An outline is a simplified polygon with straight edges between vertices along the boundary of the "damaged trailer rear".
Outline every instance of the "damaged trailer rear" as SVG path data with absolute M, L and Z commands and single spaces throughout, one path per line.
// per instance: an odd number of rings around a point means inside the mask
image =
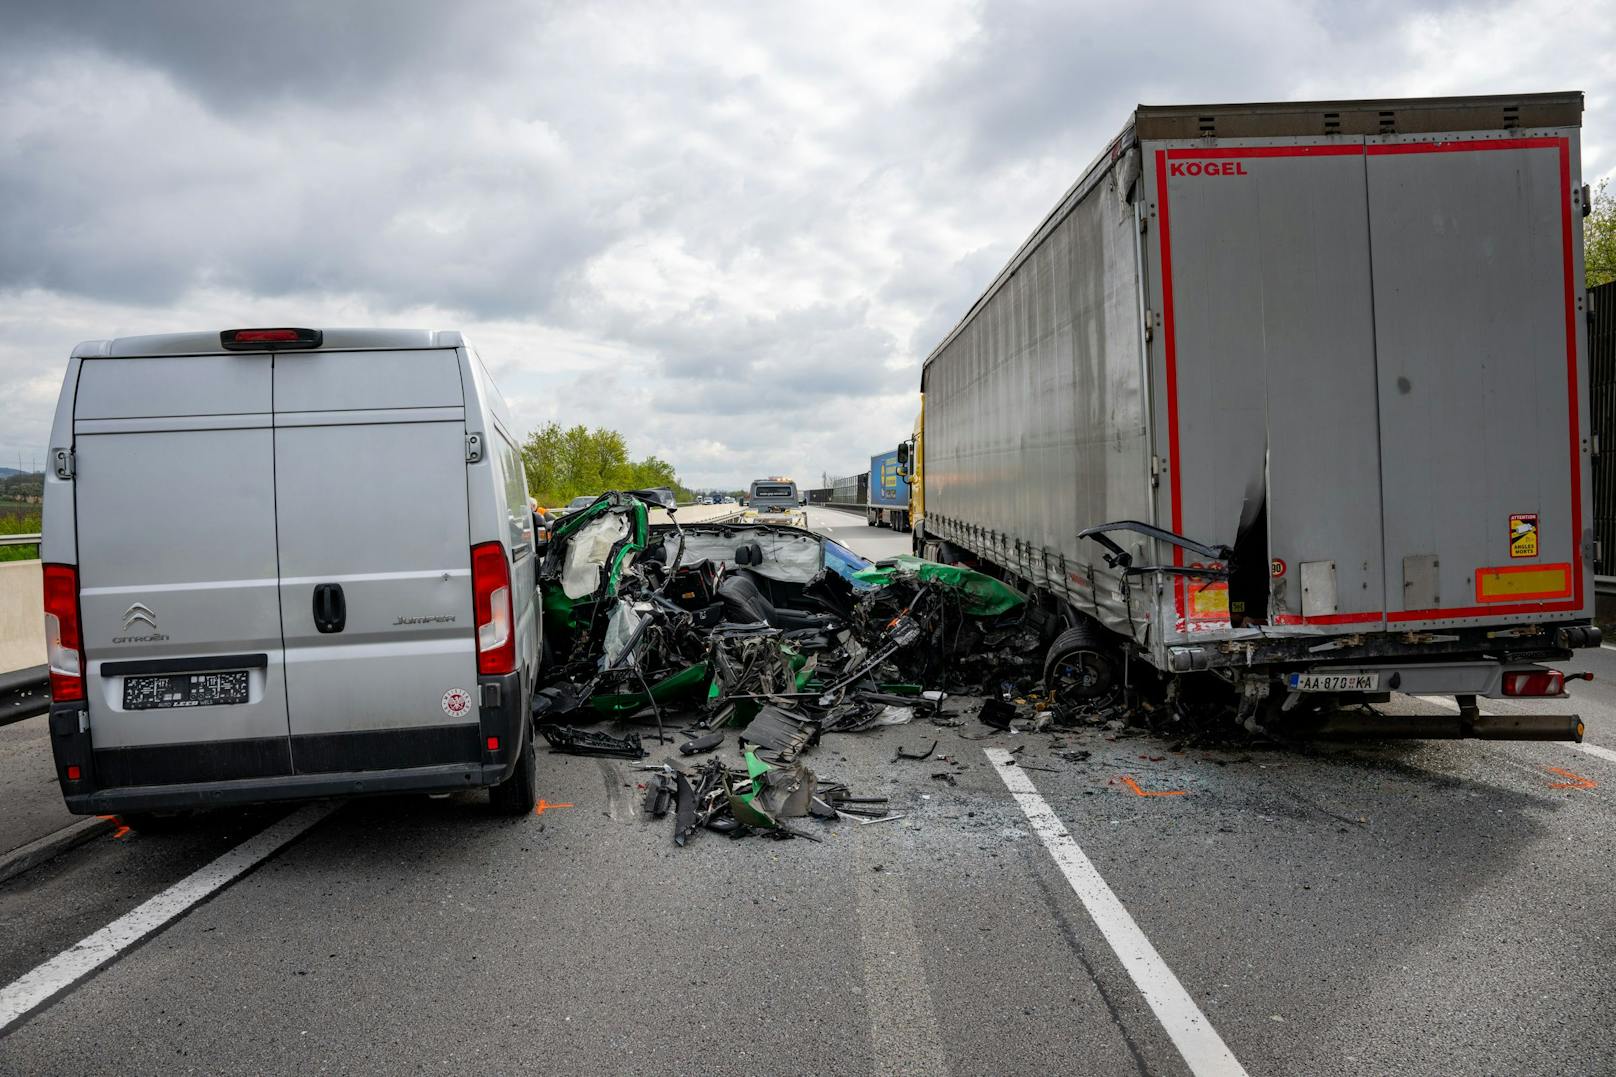
M 1588 198 L 1580 176 L 1580 92 L 1498 97 L 1140 108 L 930 356 L 922 374 L 924 439 L 915 550 L 927 558 L 974 564 L 1014 582 L 1067 624 L 1049 660 L 1082 662 L 1077 691 L 1102 692 L 1138 659 L 1166 684 L 1217 676 L 1247 709 L 1325 698 L 1365 701 L 1393 690 L 1458 696 L 1460 733 L 1580 738 L 1581 724 L 1562 715 L 1500 730 L 1475 720 L 1474 696 L 1561 696 L 1565 679 L 1544 664 L 1596 643 L 1582 228 Z

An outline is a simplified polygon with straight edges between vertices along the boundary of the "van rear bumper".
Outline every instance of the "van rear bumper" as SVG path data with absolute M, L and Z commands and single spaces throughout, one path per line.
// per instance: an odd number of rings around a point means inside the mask
M 91 726 L 81 703 L 54 704 L 49 725 L 58 778 L 69 812 L 87 814 L 200 808 L 286 800 L 475 789 L 500 784 L 517 766 L 524 736 L 531 736 L 531 720 L 520 674 L 480 677 L 478 722 L 453 726 L 351 731 L 297 736 L 118 748 L 95 748 Z
M 173 785 L 116 787 L 85 794 L 65 794 L 67 809 L 76 814 L 109 814 L 123 812 L 209 808 L 278 801 L 404 793 L 437 792 L 475 789 L 498 783 L 506 775 L 508 764 L 503 762 L 455 764 L 384 771 L 368 771 Z

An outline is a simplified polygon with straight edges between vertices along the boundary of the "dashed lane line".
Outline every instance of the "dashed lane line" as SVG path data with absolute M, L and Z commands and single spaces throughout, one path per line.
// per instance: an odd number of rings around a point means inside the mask
M 224 854 L 0 990 L 0 1036 L 13 1023 L 227 885 L 328 817 L 340 805 L 333 803 L 313 803 L 295 811 Z
M 1245 1077 L 1246 1072 L 1063 824 L 1035 788 L 1029 776 L 1015 764 L 1009 751 L 988 747 L 986 754 L 1096 925 L 1136 985 L 1195 1077 Z

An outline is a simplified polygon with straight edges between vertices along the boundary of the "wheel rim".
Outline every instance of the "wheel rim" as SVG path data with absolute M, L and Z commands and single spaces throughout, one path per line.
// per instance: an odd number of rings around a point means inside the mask
M 1108 688 L 1111 677 L 1108 664 L 1101 655 L 1094 651 L 1080 650 L 1059 656 L 1052 665 L 1047 686 L 1056 699 L 1089 699 L 1101 694 Z

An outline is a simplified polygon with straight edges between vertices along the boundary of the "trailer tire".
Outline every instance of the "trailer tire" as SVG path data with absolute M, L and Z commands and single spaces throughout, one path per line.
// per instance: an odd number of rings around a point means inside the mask
M 1051 696 L 1058 701 L 1070 701 L 1095 699 L 1109 692 L 1116 682 L 1116 659 L 1104 629 L 1092 623 L 1083 623 L 1067 629 L 1055 638 L 1048 650 L 1044 667 L 1044 685 Z

